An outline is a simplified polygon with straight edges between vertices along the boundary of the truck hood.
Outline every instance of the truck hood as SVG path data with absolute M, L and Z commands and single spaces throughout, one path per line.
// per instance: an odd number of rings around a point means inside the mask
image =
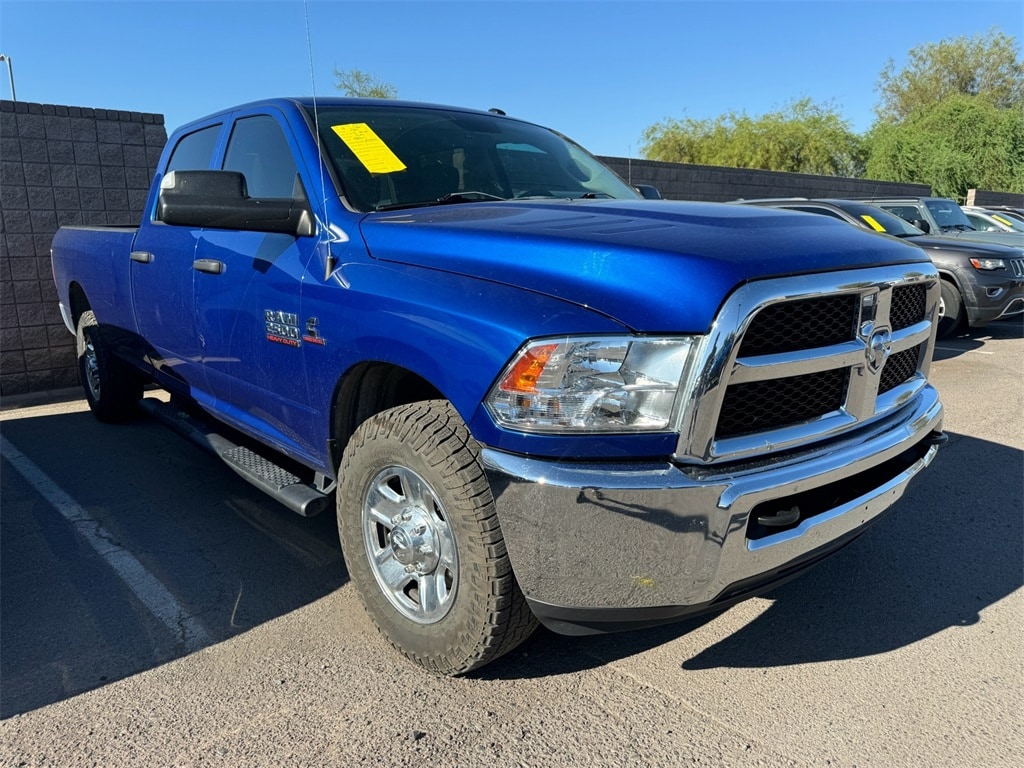
M 778 210 L 725 204 L 658 201 L 584 200 L 566 201 L 545 200 L 458 204 L 367 215 L 360 228 L 372 258 L 429 268 L 515 286 L 587 307 L 640 332 L 702 332 L 708 330 L 724 298 L 740 284 L 759 278 L 834 271 L 877 265 L 929 262 L 922 249 L 859 230 L 839 221 Z

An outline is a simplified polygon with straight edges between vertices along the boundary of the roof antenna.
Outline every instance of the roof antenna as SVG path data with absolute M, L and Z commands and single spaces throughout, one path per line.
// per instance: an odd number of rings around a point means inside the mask
M 319 115 L 316 91 L 316 84 L 312 50 L 309 17 L 309 0 L 304 0 L 305 27 L 307 40 L 307 49 L 309 58 L 312 93 L 315 139 L 317 148 L 321 193 L 320 199 L 324 218 L 324 222 L 328 235 L 327 253 L 324 276 L 325 281 L 329 279 L 336 266 L 336 260 L 330 249 L 330 243 L 333 238 L 333 231 L 329 220 L 324 169 L 324 161 L 319 126 Z
M 493 107 L 488 109 L 488 112 L 498 115 L 502 116 L 506 116 L 506 112 L 504 110 L 497 108 Z

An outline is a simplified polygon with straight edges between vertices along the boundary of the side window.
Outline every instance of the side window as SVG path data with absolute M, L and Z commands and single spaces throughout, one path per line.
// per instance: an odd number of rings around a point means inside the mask
M 210 168 L 212 156 L 221 127 L 220 125 L 213 125 L 183 136 L 178 142 L 171 154 L 166 170 L 168 172 L 176 170 L 205 170 Z
M 881 205 L 882 208 L 900 217 L 909 222 L 918 219 L 922 218 L 916 207 L 903 205 Z
M 249 196 L 260 198 L 294 198 L 297 173 L 296 162 L 282 130 L 276 120 L 269 116 L 256 116 L 240 119 L 234 124 L 222 169 L 241 172 L 245 177 Z

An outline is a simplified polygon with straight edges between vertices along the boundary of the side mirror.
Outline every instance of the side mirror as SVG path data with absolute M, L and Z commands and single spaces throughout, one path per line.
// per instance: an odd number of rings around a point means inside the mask
M 638 184 L 633 187 L 644 199 L 659 200 L 663 199 L 662 196 L 657 188 L 651 185 L 642 184 Z
M 910 223 L 914 226 L 922 230 L 925 234 L 930 233 L 930 225 L 927 221 L 920 219 L 913 219 Z
M 303 192 L 299 198 L 252 198 L 248 196 L 244 175 L 231 171 L 172 171 L 162 179 L 157 206 L 156 219 L 167 224 L 175 225 L 283 233 L 295 236 L 311 236 L 314 232 L 312 212 Z

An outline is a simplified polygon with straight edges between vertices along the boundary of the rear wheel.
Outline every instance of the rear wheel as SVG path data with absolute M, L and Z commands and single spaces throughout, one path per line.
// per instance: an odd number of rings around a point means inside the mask
M 940 289 L 939 320 L 937 338 L 945 338 L 956 332 L 962 324 L 964 319 L 962 301 L 956 286 L 945 280 L 940 280 Z
M 90 408 L 99 420 L 111 422 L 123 421 L 134 415 L 143 391 L 143 380 L 139 373 L 114 355 L 102 329 L 98 324 L 92 310 L 83 313 L 79 320 L 76 334 L 79 375 Z
M 370 617 L 389 642 L 409 659 L 438 674 L 459 675 L 478 668 L 517 647 L 538 625 L 514 579 L 489 487 L 478 458 L 478 448 L 455 410 L 445 401 L 429 401 L 399 407 L 378 414 L 359 427 L 346 449 L 340 471 L 341 484 L 337 496 L 338 524 L 346 565 Z

